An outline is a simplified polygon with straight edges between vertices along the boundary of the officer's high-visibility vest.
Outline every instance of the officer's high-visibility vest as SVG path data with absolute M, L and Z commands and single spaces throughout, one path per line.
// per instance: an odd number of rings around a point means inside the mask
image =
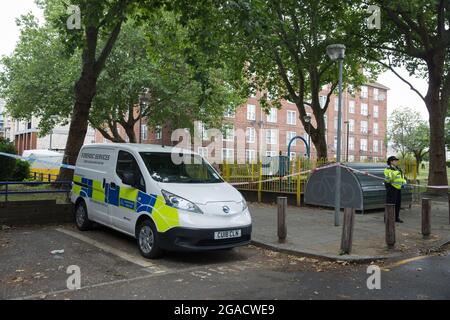
M 397 189 L 401 189 L 403 185 L 407 184 L 406 183 L 406 180 L 401 170 L 396 167 L 392 166 L 389 166 L 384 169 L 385 182 L 390 184 Z

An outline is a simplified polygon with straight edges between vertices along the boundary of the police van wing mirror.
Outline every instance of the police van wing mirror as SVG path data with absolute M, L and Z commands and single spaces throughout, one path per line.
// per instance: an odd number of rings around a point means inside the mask
M 133 186 L 133 188 L 136 184 L 136 180 L 134 172 L 128 171 L 124 171 L 122 177 L 122 182 L 127 185 Z

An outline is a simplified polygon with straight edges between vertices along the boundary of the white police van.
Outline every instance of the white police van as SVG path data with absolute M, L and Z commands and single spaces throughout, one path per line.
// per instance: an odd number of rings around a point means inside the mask
M 223 180 L 214 168 L 199 155 L 189 150 L 155 145 L 129 144 L 94 144 L 83 146 L 77 159 L 71 194 L 71 200 L 74 204 L 75 223 L 80 230 L 88 230 L 94 222 L 113 228 L 136 238 L 140 252 L 145 258 L 158 258 L 164 250 L 200 250 L 223 249 L 249 244 L 251 237 L 251 217 L 245 200 L 235 188 Z

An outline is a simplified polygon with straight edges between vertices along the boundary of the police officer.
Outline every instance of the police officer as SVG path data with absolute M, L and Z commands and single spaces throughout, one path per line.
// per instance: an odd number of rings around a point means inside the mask
M 387 166 L 384 171 L 386 192 L 386 203 L 391 204 L 395 204 L 395 222 L 403 223 L 399 216 L 401 205 L 401 191 L 406 184 L 406 180 L 402 171 L 398 166 L 399 159 L 394 156 L 392 156 L 387 159 Z

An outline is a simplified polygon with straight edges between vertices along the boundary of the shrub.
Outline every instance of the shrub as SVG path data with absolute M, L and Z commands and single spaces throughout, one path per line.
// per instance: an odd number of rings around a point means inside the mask
M 4 181 L 9 180 L 11 179 L 15 169 L 16 163 L 16 159 L 4 156 L 0 156 L 0 181 Z M 14 143 L 8 140 L 1 137 L 0 138 L 0 152 L 2 152 L 12 154 L 16 154 L 16 149 Z
M 15 181 L 22 181 L 29 178 L 30 174 L 30 163 L 26 161 L 24 161 L 17 159 L 16 162 L 15 169 L 12 178 Z
M 449 167 L 450 167 L 450 160 L 447 160 L 446 162 L 446 166 Z

